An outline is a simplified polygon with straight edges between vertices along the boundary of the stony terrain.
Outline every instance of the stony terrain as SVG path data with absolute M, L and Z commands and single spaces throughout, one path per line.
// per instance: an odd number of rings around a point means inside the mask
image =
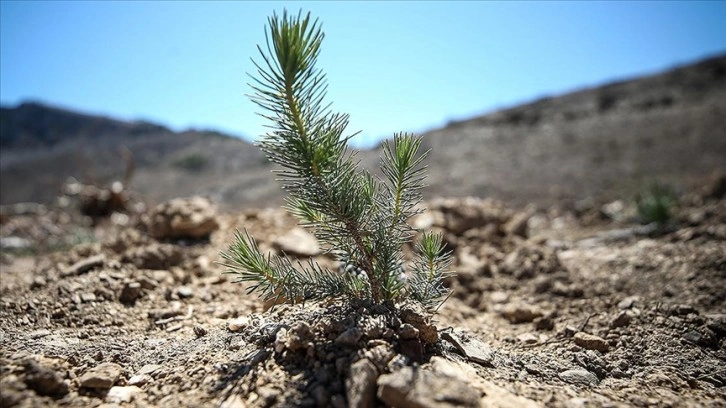
M 427 201 L 428 210 L 410 221 L 416 228 L 441 230 L 455 258 L 456 277 L 449 282 L 454 294 L 433 317 L 411 302 L 391 308 L 337 300 L 301 305 L 265 304 L 223 272 L 219 254 L 230 242 L 235 229 L 247 228 L 266 251 L 283 252 L 303 260 L 312 257 L 330 268 L 338 267 L 284 211 L 271 208 L 222 213 L 206 198 L 176 199 L 158 206 L 131 205 L 106 217 L 81 216 L 74 196 L 61 201 L 66 206 L 4 206 L 0 215 L 2 247 L 0 297 L 0 404 L 4 407 L 59 406 L 217 406 L 228 407 L 343 406 L 449 407 L 726 406 L 726 181 L 722 175 L 679 197 L 677 215 L 662 228 L 637 223 L 630 201 L 597 202 L 592 200 L 540 209 L 532 207 L 517 209 L 491 199 L 441 198 Z

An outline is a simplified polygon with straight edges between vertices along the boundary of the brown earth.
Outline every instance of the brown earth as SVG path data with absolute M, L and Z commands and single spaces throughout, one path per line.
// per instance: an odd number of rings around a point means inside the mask
M 214 215 L 207 203 L 198 200 L 187 213 L 181 201 L 156 210 L 117 214 L 94 223 L 69 207 L 7 207 L 0 220 L 0 236 L 3 240 L 0 316 L 0 405 L 7 407 L 56 406 L 218 406 L 231 407 L 308 406 L 484 407 L 691 406 L 726 406 L 726 205 L 722 179 L 681 197 L 676 216 L 663 228 L 638 225 L 628 202 L 553 206 L 545 210 L 511 208 L 495 200 L 437 198 L 427 203 L 428 211 L 412 220 L 414 227 L 441 230 L 454 256 L 457 275 L 448 282 L 454 293 L 432 319 L 414 304 L 380 307 L 338 300 L 300 305 L 266 305 L 222 272 L 219 253 L 230 243 L 235 229 L 247 228 L 265 250 L 318 254 L 314 241 L 282 239 L 296 228 L 294 219 L 275 208 Z M 173 228 L 180 228 L 197 238 L 169 238 Z M 337 267 L 326 255 L 315 256 L 323 266 Z

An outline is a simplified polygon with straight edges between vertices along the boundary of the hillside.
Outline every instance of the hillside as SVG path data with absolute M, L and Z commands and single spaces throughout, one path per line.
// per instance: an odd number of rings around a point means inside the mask
M 427 196 L 476 196 L 497 198 L 516 205 L 534 203 L 545 206 L 557 201 L 630 196 L 649 181 L 659 180 L 684 190 L 716 170 L 726 171 L 726 63 L 726 56 L 719 56 L 661 73 L 552 97 L 448 125 L 425 134 L 426 145 L 434 150 L 429 158 L 430 175 Z M 70 175 L 84 182 L 106 183 L 123 177 L 125 165 L 119 149 L 123 146 L 132 152 L 135 168 L 130 188 L 152 202 L 195 194 L 209 195 L 228 209 L 281 203 L 281 192 L 259 149 L 239 139 L 208 131 L 174 132 L 161 126 L 140 122 L 126 122 L 72 112 L 29 102 L 13 108 L 2 108 L 0 115 L 0 203 L 53 200 L 63 183 Z M 380 150 L 362 152 L 359 157 L 366 168 L 376 165 Z
M 603 198 L 631 194 L 649 181 L 660 180 L 680 189 L 690 187 L 697 180 L 717 170 L 726 171 L 726 56 L 721 56 L 651 76 L 620 82 L 550 98 L 449 125 L 426 134 L 428 147 L 432 148 L 430 185 L 432 191 L 445 196 L 473 195 L 494 197 L 519 204 L 534 202 L 546 204 L 563 199 L 580 199 L 591 196 Z
M 129 149 L 133 158 L 134 171 L 129 188 L 153 203 L 173 197 L 202 194 L 224 203 L 246 203 L 260 205 L 271 202 L 270 196 L 279 195 L 276 189 L 269 186 L 271 177 L 268 166 L 259 150 L 243 140 L 211 131 L 198 131 L 174 132 L 162 126 L 141 122 L 126 122 L 83 114 L 33 103 L 26 103 L 14 108 L 3 108 L 1 112 L 0 144 L 2 151 L 0 162 L 0 197 L 3 204 L 28 201 L 49 202 L 57 196 L 63 183 L 71 176 L 83 182 L 103 185 L 124 178 L 126 166 L 121 150 Z M 263 192 L 253 192 L 258 185 L 264 186 Z

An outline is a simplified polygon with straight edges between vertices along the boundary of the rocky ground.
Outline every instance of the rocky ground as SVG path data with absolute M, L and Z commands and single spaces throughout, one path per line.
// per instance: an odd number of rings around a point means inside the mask
M 511 209 L 496 201 L 475 199 L 437 199 L 427 202 L 428 211 L 411 220 L 416 228 L 441 230 L 454 256 L 457 275 L 448 282 L 454 293 L 433 318 L 414 303 L 403 303 L 393 309 L 337 300 L 294 306 L 265 304 L 223 272 L 219 254 L 230 243 L 235 229 L 247 228 L 264 249 L 305 259 L 311 256 L 327 267 L 338 267 L 283 210 L 266 209 L 219 215 L 206 199 L 175 200 L 147 211 L 143 206 L 99 220 L 81 216 L 72 206 L 4 206 L 0 219 L 2 246 L 0 297 L 0 405 L 5 407 L 54 406 L 199 406 L 254 407 L 282 406 L 509 407 L 564 406 L 726 406 L 726 203 L 722 183 L 680 198 L 676 217 L 662 229 L 634 223 L 629 202 L 587 203 L 545 209 Z

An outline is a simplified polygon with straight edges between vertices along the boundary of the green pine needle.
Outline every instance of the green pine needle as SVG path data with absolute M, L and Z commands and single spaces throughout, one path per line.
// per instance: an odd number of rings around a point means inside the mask
M 290 193 L 286 206 L 338 261 L 358 267 L 364 271 L 365 276 L 329 271 L 314 263 L 293 265 L 288 258 L 262 254 L 254 239 L 246 232 L 236 234 L 234 243 L 222 254 L 228 273 L 236 275 L 238 282 L 250 283 L 249 292 L 259 292 L 264 299 L 283 299 L 293 302 L 330 297 L 368 298 L 377 303 L 400 300 L 410 295 L 432 309 L 438 307 L 449 291 L 442 285 L 451 259 L 443 250 L 441 237 L 425 234 L 421 240 L 411 279 L 407 279 L 400 273 L 404 260 L 402 246 L 411 240 L 414 232 L 406 221 L 417 213 L 425 178 L 425 168 L 422 164 L 428 152 L 420 152 L 421 138 L 406 134 L 395 134 L 392 143 L 385 143 L 381 165 L 383 180 L 359 168 L 354 153 L 348 149 L 348 141 L 356 134 L 346 134 L 348 115 L 333 113 L 325 99 L 327 87 L 325 75 L 316 66 L 324 35 L 318 20 L 312 20 L 309 14 L 289 15 L 285 10 L 280 18 L 276 13 L 269 19 L 265 47 L 257 46 L 262 59 L 253 62 L 257 71 L 250 84 L 254 92 L 250 99 L 262 109 L 261 115 L 270 121 L 270 130 L 259 143 L 269 160 L 281 166 L 277 173 L 284 189 Z

